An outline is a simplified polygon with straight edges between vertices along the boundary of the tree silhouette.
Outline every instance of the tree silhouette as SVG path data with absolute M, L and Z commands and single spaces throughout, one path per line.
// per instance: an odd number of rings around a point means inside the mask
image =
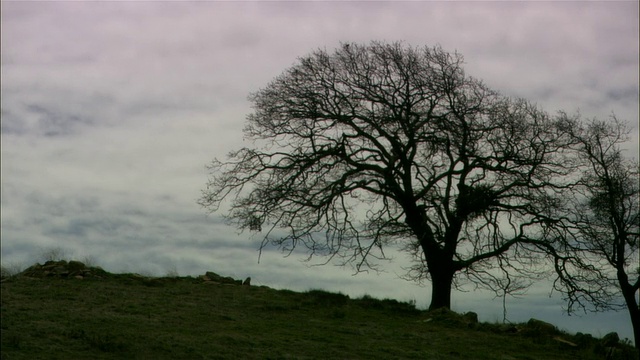
M 628 131 L 624 123 L 613 117 L 608 121 L 594 120 L 584 124 L 577 119 L 572 120 L 571 133 L 576 142 L 574 148 L 580 165 L 581 175 L 573 191 L 567 193 L 566 202 L 567 206 L 563 211 L 567 217 L 561 224 L 565 231 L 561 248 L 555 254 L 555 266 L 559 276 L 555 287 L 566 294 L 570 311 L 576 307 L 587 308 L 592 305 L 596 310 L 621 309 L 626 307 L 631 317 L 636 347 L 640 349 L 640 310 L 636 296 L 640 288 L 640 263 L 639 240 L 640 236 L 639 171 L 638 162 L 625 158 L 619 146 L 628 140 Z
M 557 191 L 563 189 L 563 176 L 569 173 L 564 154 L 568 139 L 563 126 L 526 100 L 505 98 L 476 79 L 466 76 L 462 68 L 463 57 L 436 47 L 415 48 L 399 43 L 373 42 L 367 45 L 344 44 L 332 53 L 320 49 L 304 57 L 262 89 L 250 96 L 254 109 L 243 132 L 255 144 L 230 153 L 227 161 L 214 160 L 209 167 L 212 175 L 199 203 L 215 212 L 226 198 L 231 199 L 227 220 L 238 228 L 265 232 L 261 248 L 272 244 L 289 253 L 299 248 L 308 250 L 308 256 L 326 256 L 328 260 L 353 265 L 359 272 L 379 266 L 379 259 L 387 259 L 385 248 L 401 249 L 414 256 L 415 262 L 406 275 L 415 280 L 430 279 L 432 286 L 431 308 L 450 307 L 452 287 L 465 279 L 491 288 L 501 270 L 530 275 L 537 258 L 534 245 L 544 240 L 550 220 L 546 213 Z

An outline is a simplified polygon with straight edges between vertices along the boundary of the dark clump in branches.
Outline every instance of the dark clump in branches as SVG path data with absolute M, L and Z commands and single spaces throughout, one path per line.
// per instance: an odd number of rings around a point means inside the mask
M 457 214 L 461 217 L 467 217 L 471 218 L 480 216 L 489 210 L 491 206 L 495 206 L 499 204 L 497 200 L 497 194 L 492 191 L 490 185 L 481 185 L 473 187 L 461 184 L 459 186 L 459 192 L 456 201 Z
M 555 195 L 568 187 L 566 175 L 573 170 L 567 165 L 565 149 L 572 140 L 562 123 L 524 100 L 507 98 L 488 88 L 484 83 L 464 74 L 462 56 L 436 47 L 410 47 L 400 43 L 373 42 L 367 45 L 344 44 L 332 53 L 320 49 L 304 57 L 262 89 L 251 95 L 253 109 L 243 133 L 256 144 L 231 153 L 226 161 L 214 161 L 210 167 L 212 177 L 199 203 L 215 212 L 226 198 L 232 199 L 227 219 L 238 228 L 265 232 L 262 246 L 273 245 L 289 252 L 297 248 L 306 249 L 310 256 L 320 255 L 354 265 L 358 271 L 377 266 L 388 248 L 403 250 L 414 256 L 415 264 L 406 275 L 413 280 L 429 279 L 432 284 L 431 308 L 450 307 L 451 289 L 464 277 L 479 285 L 495 289 L 506 271 L 532 277 L 538 267 L 537 244 L 548 241 Z

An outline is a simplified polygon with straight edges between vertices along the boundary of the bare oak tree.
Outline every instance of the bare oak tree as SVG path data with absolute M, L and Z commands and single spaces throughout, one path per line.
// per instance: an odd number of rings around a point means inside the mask
M 452 286 L 460 279 L 468 279 L 477 284 L 493 285 L 500 270 L 528 273 L 536 257 L 529 247 L 546 237 L 549 204 L 563 184 L 556 182 L 569 172 L 563 159 L 567 138 L 553 118 L 524 100 L 506 98 L 464 73 L 462 56 L 434 47 L 413 48 L 400 43 L 373 42 L 367 45 L 344 44 L 332 53 L 320 49 L 303 58 L 250 98 L 254 109 L 243 132 L 255 145 L 230 153 L 227 161 L 214 160 L 210 166 L 211 178 L 199 203 L 215 212 L 226 198 L 231 198 L 228 220 L 238 228 L 264 232 L 262 247 L 274 245 L 289 253 L 298 247 L 308 250 L 309 257 L 320 255 L 354 265 L 358 271 L 376 267 L 378 259 L 386 259 L 385 248 L 402 249 L 415 256 L 415 266 L 408 270 L 410 278 L 431 280 L 432 288 L 431 308 L 450 307 Z
M 561 249 L 555 253 L 555 267 L 559 275 L 555 287 L 566 294 L 570 311 L 577 306 L 583 309 L 608 310 L 627 309 L 631 317 L 636 347 L 640 349 L 640 309 L 636 297 L 640 289 L 640 211 L 639 164 L 625 157 L 620 147 L 628 140 L 628 131 L 624 123 L 613 117 L 608 121 L 594 120 L 584 124 L 577 118 L 568 121 L 575 144 L 576 155 L 581 167 L 581 174 L 573 191 L 567 193 L 569 197 L 564 212 L 567 217 L 563 223 L 565 234 Z

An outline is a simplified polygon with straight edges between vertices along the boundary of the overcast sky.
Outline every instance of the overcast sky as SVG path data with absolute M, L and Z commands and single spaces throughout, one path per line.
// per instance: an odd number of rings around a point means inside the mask
M 296 255 L 284 259 L 277 251 L 266 251 L 258 264 L 258 239 L 223 225 L 218 214 L 207 215 L 196 203 L 207 179 L 206 163 L 244 145 L 241 131 L 250 108 L 246 96 L 264 86 L 302 56 L 318 48 L 334 49 L 341 41 L 402 40 L 411 45 L 440 45 L 446 50 L 460 52 L 466 59 L 466 72 L 507 95 L 526 97 L 552 114 L 558 110 L 579 111 L 586 117 L 607 118 L 612 112 L 629 122 L 633 130 L 627 153 L 638 153 L 638 2 L 127 2 L 1 2 L 1 174 L 1 249 L 3 265 L 27 266 L 41 259 L 42 253 L 58 247 L 72 258 L 88 258 L 109 271 L 163 275 L 175 269 L 180 275 L 197 275 L 209 270 L 239 278 L 251 276 L 254 284 L 299 290 L 322 288 L 358 296 L 365 294 L 414 301 L 427 307 L 430 289 L 399 279 L 405 259 L 399 254 L 386 273 L 352 276 L 352 270 L 333 266 L 309 267 Z M 538 284 L 520 299 L 507 299 L 509 320 L 526 322 L 531 316 L 550 321 L 567 330 L 588 332 L 601 336 L 612 330 L 632 339 L 627 312 L 574 317 L 563 316 L 561 299 L 549 296 L 548 284 Z M 454 292 L 453 310 L 478 312 L 484 321 L 502 320 L 501 300 L 469 288 L 469 292 Z

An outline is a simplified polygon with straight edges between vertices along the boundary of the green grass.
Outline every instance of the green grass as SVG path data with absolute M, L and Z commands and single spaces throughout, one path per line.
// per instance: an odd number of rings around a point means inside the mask
M 446 311 L 428 312 L 416 310 L 413 305 L 392 300 L 379 300 L 366 296 L 360 299 L 351 299 L 346 295 L 317 290 L 300 293 L 263 287 L 217 284 L 190 277 L 162 278 L 147 278 L 131 274 L 112 274 L 101 272 L 101 278 L 87 277 L 83 279 L 50 277 L 38 278 L 15 276 L 2 280 L 1 289 L 1 359 L 8 359 L 588 359 L 605 359 L 610 349 L 615 359 L 636 359 L 637 355 L 631 347 L 622 345 L 615 349 L 604 348 L 596 338 L 567 335 L 525 324 L 509 327 L 498 324 L 477 324 L 460 315 Z M 553 338 L 558 337 L 580 345 L 573 347 Z

